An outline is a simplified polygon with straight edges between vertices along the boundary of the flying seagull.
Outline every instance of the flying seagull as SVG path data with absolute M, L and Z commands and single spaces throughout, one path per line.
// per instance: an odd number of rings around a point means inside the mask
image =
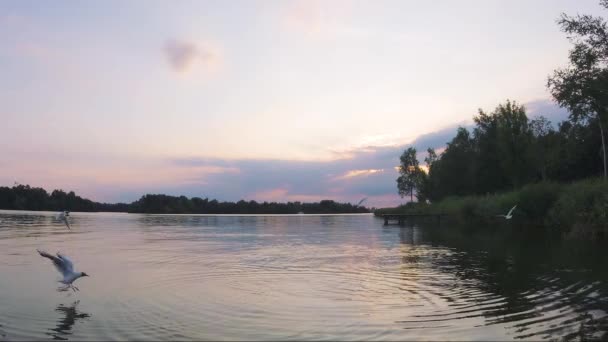
M 69 218 L 69 211 L 64 211 L 60 213 L 58 213 L 60 214 L 56 217 L 60 220 L 64 222 L 67 227 L 67 228 L 71 230 L 71 229 L 68 218 Z
M 508 220 L 512 218 L 513 216 L 512 214 L 515 209 L 518 206 L 516 205 L 512 207 L 506 215 L 502 215 L 502 214 L 496 216 L 503 217 Z
M 58 253 L 54 256 L 48 253 L 43 251 L 37 250 L 39 254 L 43 257 L 50 259 L 53 263 L 56 269 L 63 275 L 63 279 L 58 282 L 65 284 L 65 287 L 59 289 L 66 290 L 70 288 L 74 291 L 80 290 L 72 284 L 74 281 L 81 277 L 88 276 L 88 274 L 81 272 L 75 272 L 73 268 L 73 264 L 71 260 L 67 257 Z

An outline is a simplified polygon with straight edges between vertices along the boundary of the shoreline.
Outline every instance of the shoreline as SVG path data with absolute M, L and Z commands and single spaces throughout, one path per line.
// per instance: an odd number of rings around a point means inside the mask
M 582 237 L 595 239 L 608 237 L 608 182 L 597 178 L 592 178 L 566 184 L 549 182 L 542 182 L 528 185 L 516 190 L 502 193 L 472 196 L 452 196 L 430 204 L 424 203 L 410 202 L 402 206 L 390 208 L 381 208 L 374 211 L 374 216 L 381 216 L 385 214 L 417 214 L 444 215 L 448 217 L 448 222 L 458 225 L 462 224 L 471 225 L 504 227 L 505 225 L 516 226 L 530 230 L 547 229 L 558 230 L 567 237 Z M 514 205 L 518 205 L 511 220 L 506 220 L 498 215 L 503 215 Z

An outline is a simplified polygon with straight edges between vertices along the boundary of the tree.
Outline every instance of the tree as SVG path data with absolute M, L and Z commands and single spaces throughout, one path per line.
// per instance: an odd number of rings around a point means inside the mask
M 504 104 L 500 104 L 492 113 L 488 114 L 480 109 L 479 115 L 474 118 L 476 125 L 474 132 L 474 145 L 476 155 L 474 169 L 476 184 L 475 193 L 484 193 L 498 191 L 520 186 L 529 181 L 533 177 L 527 164 L 527 152 L 531 139 L 531 135 L 528 125 L 528 120 L 525 112 L 525 108 L 514 101 L 507 100 Z
M 529 126 L 533 137 L 530 152 L 530 160 L 534 162 L 536 166 L 537 172 L 542 180 L 547 180 L 547 166 L 549 157 L 548 153 L 551 147 L 554 146 L 552 137 L 555 137 L 555 132 L 549 120 L 543 116 L 534 119 L 529 122 Z
M 507 100 L 505 104 L 500 104 L 495 110 L 493 114 L 497 121 L 498 125 L 498 145 L 500 156 L 500 162 L 504 176 L 508 181 L 511 188 L 517 188 L 527 183 L 532 180 L 532 170 L 529 166 L 528 153 L 526 153 L 530 145 L 532 139 L 524 106 L 518 104 L 514 101 Z
M 403 197 L 409 194 L 410 196 L 410 201 L 413 202 L 413 194 L 414 190 L 419 190 L 424 180 L 425 174 L 420 167 L 416 155 L 416 148 L 410 147 L 404 151 L 400 158 L 400 162 L 399 171 L 400 175 L 397 180 L 399 195 Z
M 596 117 L 601 137 L 601 143 L 604 180 L 608 179 L 608 173 L 606 155 L 606 144 L 604 134 L 604 128 L 608 114 L 608 25 L 604 18 L 587 15 L 578 15 L 571 17 L 563 13 L 558 22 L 563 32 L 567 33 L 569 39 L 574 45 L 569 54 L 570 65 L 565 68 L 556 70 L 553 75 L 549 77 L 547 85 L 552 95 L 559 105 L 570 110 L 570 119 L 576 122 Z M 608 9 L 608 0 L 602 0 L 599 4 Z
M 424 160 L 428 170 L 430 171 L 430 169 L 434 163 L 438 160 L 438 157 L 435 150 L 432 148 L 428 148 L 427 151 L 428 155 Z
M 435 182 L 438 178 L 434 176 L 434 164 L 439 158 L 433 148 L 427 148 L 427 156 L 424 160 L 426 165 L 426 173 L 422 172 L 423 173 L 420 178 L 420 184 L 417 190 L 417 197 L 420 202 L 426 202 L 427 199 L 434 200 L 436 197 L 436 188 Z
M 498 134 L 498 122 L 495 115 L 486 113 L 480 108 L 477 115 L 473 119 L 476 125 L 473 131 L 473 142 L 476 156 L 475 161 L 472 167 L 476 181 L 475 188 L 475 193 L 485 193 L 497 191 L 505 189 L 507 182 L 504 171 L 501 167 L 501 157 L 499 149 Z
M 474 142 L 466 128 L 459 127 L 456 136 L 448 143 L 446 148 L 438 160 L 433 163 L 431 167 L 430 174 L 433 179 L 431 181 L 435 191 L 433 200 L 442 198 L 451 195 L 466 195 L 474 193 L 475 187 L 475 179 L 473 171 L 473 166 L 475 162 L 476 156 L 474 148 Z

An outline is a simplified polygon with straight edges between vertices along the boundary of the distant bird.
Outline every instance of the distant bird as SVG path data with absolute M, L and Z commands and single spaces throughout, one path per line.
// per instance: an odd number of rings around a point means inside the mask
M 69 211 L 64 211 L 60 213 L 59 214 L 56 218 L 64 222 L 67 227 L 67 228 L 71 230 L 71 229 L 68 218 L 69 218 Z
M 74 291 L 79 291 L 79 289 L 73 285 L 74 281 L 81 277 L 88 276 L 85 272 L 75 272 L 74 270 L 72 261 L 66 256 L 62 255 L 58 253 L 54 256 L 48 253 L 43 251 L 37 250 L 38 253 L 43 257 L 50 259 L 53 263 L 56 269 L 63 275 L 63 279 L 58 282 L 67 285 L 61 290 L 66 290 L 70 288 Z
M 503 217 L 508 220 L 512 218 L 513 217 L 512 214 L 515 209 L 518 206 L 516 205 L 512 207 L 509 212 L 505 215 L 499 214 L 501 215 L 496 215 L 499 217 Z

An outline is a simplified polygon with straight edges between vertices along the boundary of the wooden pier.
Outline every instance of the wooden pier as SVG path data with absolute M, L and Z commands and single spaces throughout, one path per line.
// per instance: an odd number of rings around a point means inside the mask
M 440 224 L 441 222 L 441 217 L 446 215 L 436 214 L 383 214 L 382 216 L 384 219 L 384 225 L 389 225 L 392 221 L 399 225 L 403 225 L 406 219 L 410 218 L 427 217 L 432 217 L 437 219 L 437 223 Z

